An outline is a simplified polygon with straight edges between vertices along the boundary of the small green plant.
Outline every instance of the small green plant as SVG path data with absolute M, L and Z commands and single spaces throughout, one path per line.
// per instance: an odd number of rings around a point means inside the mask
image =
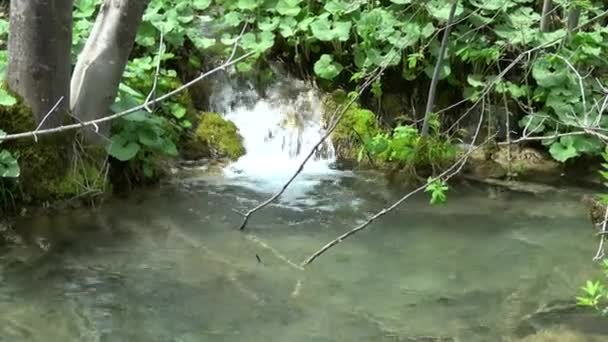
M 603 315 L 608 314 L 608 291 L 605 285 L 607 280 L 602 281 L 598 280 L 594 281 L 588 280 L 581 288 L 581 295 L 576 297 L 577 303 L 578 305 L 592 308 L 598 311 Z M 604 259 L 601 264 L 605 278 L 608 278 L 608 260 Z
M 441 204 L 445 204 L 447 200 L 447 196 L 446 194 L 449 188 L 444 180 L 437 178 L 433 179 L 431 176 L 427 181 L 427 185 L 425 191 L 426 192 L 430 193 L 431 198 L 429 203 L 433 205 Z
M 435 133 L 431 136 L 424 139 L 420 136 L 418 129 L 410 125 L 400 125 L 394 128 L 391 133 L 381 132 L 366 140 L 365 145 L 361 148 L 366 150 L 373 156 L 386 163 L 395 163 L 407 167 L 419 168 L 440 166 L 452 160 L 456 154 L 456 150 L 452 144 L 447 140 L 439 136 L 438 132 L 438 121 L 432 120 L 431 124 Z
M 20 168 L 18 163 L 16 159 L 9 151 L 5 150 L 0 150 L 0 178 L 15 178 L 19 177 L 20 173 Z M 3 139 L 6 135 L 5 131 L 0 130 L 0 143 L 2 143 Z

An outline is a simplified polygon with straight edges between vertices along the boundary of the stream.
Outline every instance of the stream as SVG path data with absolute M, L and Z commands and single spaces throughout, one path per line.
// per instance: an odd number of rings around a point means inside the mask
M 15 241 L 0 249 L 0 342 L 141 341 L 141 342 L 244 341 L 250 342 L 425 341 L 608 341 L 608 327 L 594 314 L 571 305 L 583 281 L 599 277 L 597 266 L 591 261 L 597 245 L 585 211 L 575 195 L 567 191 L 536 196 L 500 191 L 472 184 L 454 183 L 445 206 L 429 206 L 427 195 L 421 193 L 359 233 L 337 245 L 305 269 L 298 267 L 310 254 L 401 196 L 408 190 L 388 183 L 379 173 L 331 170 L 332 148 L 317 156 L 280 200 L 255 214 L 244 232 L 238 230 L 242 218 L 236 211 L 244 212 L 275 192 L 310 148 L 307 129 L 293 130 L 299 147 L 276 159 L 262 159 L 285 150 L 267 146 L 261 154 L 258 145 L 279 143 L 261 137 L 267 129 L 242 125 L 255 125 L 257 120 L 238 120 L 256 110 L 282 112 L 275 102 L 261 104 L 259 98 L 254 105 L 223 110 L 242 128 L 248 152 L 244 159 L 224 169 L 186 169 L 158 188 L 139 191 L 127 199 L 115 200 L 97 209 L 85 208 L 46 216 L 21 218 L 14 223 Z M 285 141 L 293 134 L 269 134 Z M 279 121 L 268 119 L 257 121 L 274 126 Z M 572 339 L 549 339 L 556 334 Z

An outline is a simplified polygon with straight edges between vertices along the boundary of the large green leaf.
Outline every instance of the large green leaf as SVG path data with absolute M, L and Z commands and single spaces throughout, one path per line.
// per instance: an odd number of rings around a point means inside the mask
M 276 6 L 276 9 L 279 14 L 286 16 L 296 16 L 300 13 L 301 9 L 299 5 L 300 4 L 302 0 L 279 0 Z
M 133 159 L 137 154 L 142 147 L 136 142 L 128 140 L 124 136 L 120 135 L 114 135 L 111 139 L 111 143 L 108 145 L 107 150 L 108 153 L 115 158 L 121 161 L 127 161 Z
M 193 0 L 192 3 L 192 5 L 195 9 L 199 10 L 203 10 L 207 9 L 210 5 L 211 4 L 211 0 Z
M 3 150 L 0 153 L 0 178 L 18 178 L 20 174 L 20 168 L 17 161 L 9 151 Z
M 333 57 L 327 54 L 323 54 L 320 58 L 314 65 L 314 70 L 317 75 L 321 78 L 329 80 L 333 79 L 339 75 L 343 69 L 342 65 L 334 61 Z
M 257 0 L 238 0 L 237 3 L 236 7 L 242 10 L 254 10 L 259 4 Z
M 561 142 L 556 142 L 552 144 L 549 150 L 550 153 L 553 158 L 558 161 L 563 162 L 567 160 L 579 156 L 578 152 L 571 142 L 565 145 Z

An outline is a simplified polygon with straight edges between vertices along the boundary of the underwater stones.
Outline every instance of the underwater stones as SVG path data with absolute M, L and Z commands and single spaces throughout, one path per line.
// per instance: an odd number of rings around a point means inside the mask
M 227 158 L 231 160 L 236 160 L 246 153 L 243 143 L 243 139 L 236 125 L 232 121 L 225 119 L 220 113 L 206 112 L 201 114 L 199 125 L 196 130 L 196 141 L 190 147 L 202 154 L 206 154 L 213 157 L 223 158 Z

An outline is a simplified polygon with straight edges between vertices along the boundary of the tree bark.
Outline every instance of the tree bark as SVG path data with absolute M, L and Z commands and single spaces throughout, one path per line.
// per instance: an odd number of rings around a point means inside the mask
M 77 62 L 71 82 L 71 90 L 70 107 L 73 113 L 82 121 L 89 121 L 106 115 L 114 101 L 118 91 L 119 84 L 133 46 L 138 29 L 149 0 L 105 0 L 97 17 L 91 33 Z M 85 132 L 85 140 L 89 143 L 95 144 L 106 143 L 90 129 Z M 100 127 L 102 134 L 106 134 L 110 126 Z
M 48 128 L 57 126 L 63 123 L 65 112 L 68 106 L 71 65 L 70 55 L 72 40 L 72 20 L 73 0 L 16 0 L 10 2 L 10 29 L 8 43 L 8 57 L 7 79 L 9 88 L 23 98 L 24 104 L 30 107 L 36 123 L 40 123 L 48 112 L 60 99 L 64 97 L 57 110 L 47 117 L 41 128 Z

